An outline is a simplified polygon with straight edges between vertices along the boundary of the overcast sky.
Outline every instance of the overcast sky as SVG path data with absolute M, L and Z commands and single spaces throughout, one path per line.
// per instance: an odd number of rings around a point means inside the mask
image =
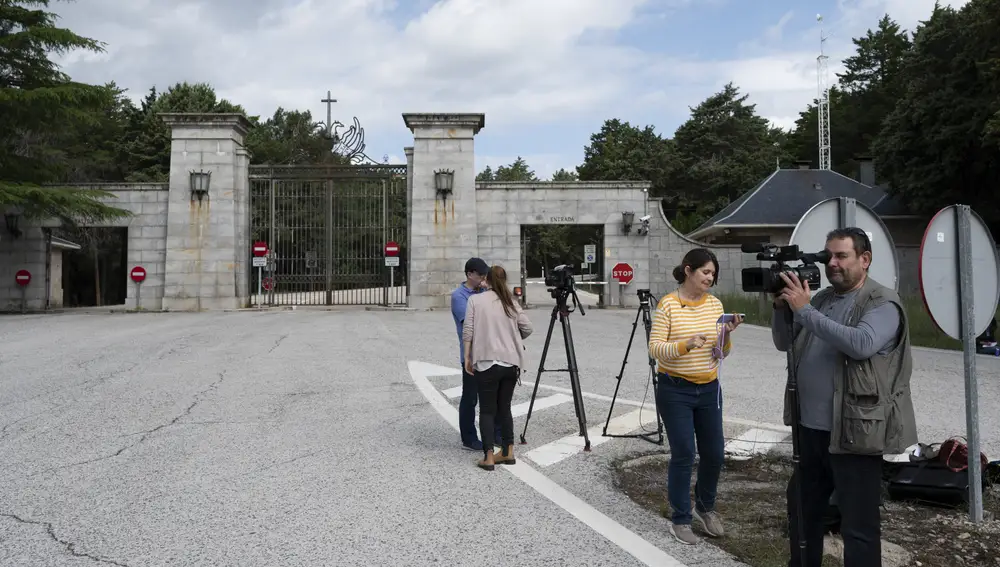
M 640 125 L 652 124 L 667 137 L 688 117 L 690 108 L 731 80 L 750 95 L 760 114 L 787 128 L 815 95 L 820 26 L 827 29 L 832 81 L 843 57 L 852 51 L 851 38 L 861 36 L 886 12 L 909 30 L 929 16 L 935 0 L 382 0 L 79 0 L 73 3 L 53 2 L 50 8 L 61 15 L 60 25 L 107 44 L 105 54 L 73 53 L 57 59 L 74 79 L 97 84 L 114 80 L 138 101 L 153 85 L 162 90 L 180 81 L 211 83 L 219 95 L 243 106 L 253 115 L 270 116 L 277 107 L 310 110 L 317 119 L 325 119 L 326 106 L 319 101 L 332 91 L 335 118 L 348 125 L 356 115 L 366 131 L 367 153 L 379 160 L 386 153 L 395 164 L 403 161 L 402 148 L 413 141 L 400 116 L 405 112 L 484 112 L 487 124 L 476 140 L 476 169 L 508 163 L 521 154 L 542 178 L 561 167 L 573 168 L 582 161 L 584 147 L 606 119 L 619 118 Z M 963 5 L 965 0 L 941 0 L 941 4 Z

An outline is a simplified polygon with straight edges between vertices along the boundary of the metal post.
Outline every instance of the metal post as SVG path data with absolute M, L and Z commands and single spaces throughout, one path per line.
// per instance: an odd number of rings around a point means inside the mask
M 269 185 L 269 209 L 270 213 L 269 232 L 267 245 L 269 250 L 267 255 L 268 259 L 268 267 L 273 279 L 275 275 L 275 264 L 271 258 L 271 254 L 273 254 L 277 247 L 275 227 L 276 227 L 276 203 L 274 170 L 270 168 L 269 173 L 270 182 Z M 273 304 L 274 300 L 274 287 L 268 291 L 268 305 Z
M 521 261 L 521 287 L 522 291 L 521 302 L 522 308 L 526 308 L 528 303 L 527 296 L 527 271 L 526 267 L 527 247 L 530 239 L 526 237 L 522 226 Z
M 960 283 L 959 296 L 962 340 L 963 344 L 966 404 L 968 455 L 968 470 L 970 495 L 969 508 L 970 518 L 973 523 L 981 523 L 983 519 L 983 510 L 978 409 L 978 388 L 976 376 L 975 317 L 974 305 L 973 274 L 970 207 L 964 205 L 956 206 L 958 236 L 956 244 L 957 248 L 959 283 Z
M 257 298 L 257 303 L 258 309 L 262 307 L 263 300 L 262 289 L 262 267 L 258 267 L 258 275 Z
M 846 228 L 856 226 L 856 214 L 857 208 L 855 199 L 846 197 L 839 197 L 839 218 L 840 228 Z
M 141 310 L 141 283 L 136 281 L 136 311 Z
M 388 196 L 386 180 L 383 178 L 381 182 L 382 186 L 382 245 L 384 250 L 385 244 L 389 241 L 388 228 Z M 385 281 L 383 278 L 384 300 L 384 305 L 389 306 L 389 295 L 393 282 L 393 268 L 390 266 L 390 288 L 385 288 Z
M 327 197 L 325 236 L 326 253 L 325 266 L 325 305 L 333 305 L 333 265 L 334 249 L 333 236 L 334 232 L 333 228 L 334 220 L 334 189 L 332 179 L 325 182 Z
M 21 313 L 24 314 L 26 313 L 26 293 L 27 285 L 21 285 Z

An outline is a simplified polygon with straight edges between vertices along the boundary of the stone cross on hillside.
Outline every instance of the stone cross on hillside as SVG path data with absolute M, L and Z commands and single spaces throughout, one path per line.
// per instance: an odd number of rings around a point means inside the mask
M 320 101 L 327 104 L 327 111 L 326 132 L 327 136 L 331 136 L 332 124 L 332 103 L 338 102 L 337 99 L 333 99 L 331 91 L 328 90 L 326 98 Z

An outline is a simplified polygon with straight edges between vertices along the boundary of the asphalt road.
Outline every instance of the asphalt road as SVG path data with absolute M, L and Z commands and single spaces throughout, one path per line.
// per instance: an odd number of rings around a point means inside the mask
M 0 318 L 0 565 L 493 565 L 504 564 L 591 565 L 652 565 L 650 558 L 674 556 L 674 565 L 721 566 L 735 564 L 712 546 L 682 547 L 667 536 L 667 521 L 634 505 L 613 487 L 609 466 L 617 457 L 658 448 L 641 440 L 592 437 L 593 451 L 570 453 L 556 463 L 540 464 L 524 456 L 551 446 L 577 429 L 572 402 L 556 400 L 532 415 L 518 465 L 488 474 L 474 466 L 479 454 L 463 450 L 449 417 L 456 404 L 457 337 L 448 312 L 298 311 L 183 314 L 68 314 Z M 746 430 L 748 420 L 779 423 L 784 359 L 770 347 L 768 330 L 744 327 L 723 377 L 731 435 Z M 589 427 L 604 425 L 635 312 L 594 310 L 571 318 Z M 913 379 L 922 441 L 930 442 L 965 433 L 961 355 L 920 351 Z M 993 459 L 1000 451 L 1000 359 L 979 358 L 981 427 L 984 451 Z M 634 345 L 613 416 L 632 416 L 646 396 L 645 420 L 652 409 L 641 348 Z M 527 402 L 551 313 L 546 309 L 529 311 L 537 332 L 528 340 L 529 368 L 514 404 Z M 536 402 L 569 386 L 566 373 L 544 373 Z M 557 324 L 546 367 L 565 368 L 561 334 Z M 411 373 L 411 369 L 445 367 L 438 372 Z M 525 417 L 515 419 L 516 433 L 522 433 Z

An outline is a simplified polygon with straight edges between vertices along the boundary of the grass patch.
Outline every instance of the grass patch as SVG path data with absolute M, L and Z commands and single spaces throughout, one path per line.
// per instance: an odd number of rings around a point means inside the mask
M 704 537 L 706 542 L 719 547 L 740 561 L 753 567 L 787 567 L 789 553 L 787 533 L 785 486 L 791 473 L 791 463 L 789 457 L 772 453 L 743 461 L 728 461 L 720 478 L 717 507 L 727 529 L 724 538 Z M 967 510 L 926 506 L 916 503 L 893 501 L 886 497 L 881 512 L 885 565 L 921 565 L 925 567 L 1000 566 L 1000 522 L 994 519 L 1000 512 L 1000 495 L 993 489 L 984 492 L 984 506 L 988 520 L 977 526 L 968 522 Z M 655 454 L 620 460 L 613 467 L 616 486 L 637 503 L 669 520 L 670 513 L 666 498 L 667 455 Z M 824 555 L 823 567 L 843 567 L 840 556 Z M 839 542 L 839 536 L 828 536 L 831 554 Z
M 937 328 L 924 306 L 921 298 L 917 296 L 903 296 L 902 300 L 908 316 L 910 326 L 911 344 L 916 346 L 955 350 L 962 350 L 961 342 L 951 338 Z M 771 316 L 772 312 L 770 299 L 761 301 L 758 295 L 738 294 L 721 294 L 717 296 L 723 303 L 727 312 L 737 312 L 745 314 L 747 323 L 769 327 L 771 323 Z M 996 316 L 1000 319 L 1000 308 Z

